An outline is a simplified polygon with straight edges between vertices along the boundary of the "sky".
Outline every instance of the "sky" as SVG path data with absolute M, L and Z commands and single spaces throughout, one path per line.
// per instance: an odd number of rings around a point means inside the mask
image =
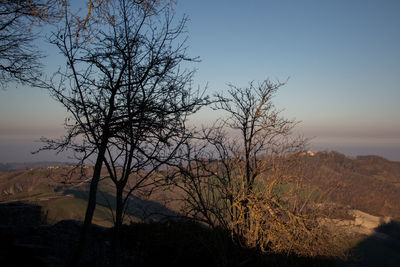
M 185 13 L 190 19 L 187 25 L 188 55 L 200 57 L 201 62 L 195 65 L 197 72 L 193 83 L 202 87 L 207 86 L 209 94 L 226 91 L 228 82 L 243 87 L 251 81 L 261 81 L 267 79 L 276 82 L 288 81 L 280 89 L 273 100 L 277 108 L 283 110 L 282 115 L 301 121 L 295 132 L 311 139 L 309 149 L 324 150 L 335 150 L 350 156 L 375 154 L 400 162 L 400 1 L 341 0 L 337 1 L 314 0 L 292 1 L 285 0 L 243 1 L 213 1 L 179 0 L 174 7 L 175 17 L 179 20 Z M 65 112 L 60 105 L 52 100 L 46 91 L 17 85 L 11 85 L 5 90 L 0 90 L 0 162 L 29 161 L 64 159 L 65 155 L 57 156 L 50 152 L 33 155 L 29 153 L 40 146 L 40 136 L 53 137 L 62 135 Z M 55 49 L 41 40 L 36 44 L 48 54 L 45 63 L 50 73 L 62 60 Z M 214 120 L 218 114 L 205 110 L 196 115 L 195 121 L 206 124 Z

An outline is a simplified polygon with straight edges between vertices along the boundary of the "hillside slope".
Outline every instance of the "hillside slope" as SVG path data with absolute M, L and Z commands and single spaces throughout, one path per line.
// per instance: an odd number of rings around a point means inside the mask
M 41 206 L 43 214 L 47 222 L 52 224 L 62 220 L 70 219 L 77 220 L 83 220 L 87 206 L 89 182 L 93 171 L 91 167 L 76 168 L 70 167 L 51 166 L 46 168 L 36 168 L 20 171 L 0 173 L 0 203 L 18 202 L 29 203 Z M 177 216 L 176 212 L 167 208 L 156 200 L 148 198 L 144 195 L 137 196 L 132 194 L 129 200 L 125 218 L 128 222 L 132 221 L 152 219 L 155 220 L 161 219 L 167 216 Z M 105 178 L 100 181 L 97 194 L 97 205 L 94 219 L 94 223 L 105 226 L 111 226 L 113 223 L 113 216 L 111 213 L 111 209 L 115 211 L 115 187 L 110 179 Z M 104 170 L 103 176 L 105 177 L 106 171 Z
M 326 194 L 327 197 L 334 202 L 350 206 L 353 208 L 378 216 L 388 216 L 400 218 L 400 162 L 393 162 L 378 156 L 359 156 L 355 158 L 349 158 L 342 154 L 335 152 L 319 152 L 312 156 L 308 155 L 303 156 L 303 164 L 307 182 L 317 187 Z
M 377 156 L 360 156 L 353 159 L 336 152 L 319 152 L 314 154 L 306 154 L 301 158 L 307 183 L 316 188 L 332 201 L 378 216 L 388 216 L 400 219 L 400 162 L 393 162 Z M 46 168 L 36 168 L 20 171 L 0 173 L 0 201 L 41 199 L 46 200 L 70 194 L 68 190 L 87 192 L 87 178 L 91 176 L 92 168 L 73 169 L 72 167 L 48 167 Z M 113 186 L 106 182 L 102 188 L 103 194 L 113 195 Z M 85 197 L 79 194 L 71 196 L 85 201 Z M 154 207 L 155 202 L 149 203 Z M 143 201 L 142 205 L 149 205 Z

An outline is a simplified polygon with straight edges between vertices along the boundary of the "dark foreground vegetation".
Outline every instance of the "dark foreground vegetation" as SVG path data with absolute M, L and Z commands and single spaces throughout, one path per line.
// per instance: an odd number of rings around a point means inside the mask
M 126 216 L 121 231 L 121 237 L 117 261 L 119 266 L 158 266 L 162 265 L 195 266 L 376 266 L 399 266 L 400 230 L 397 214 L 396 190 L 398 182 L 397 164 L 378 157 L 361 157 L 352 159 L 335 152 L 319 152 L 312 155 L 305 155 L 301 158 L 305 163 L 308 180 L 302 182 L 311 186 L 306 193 L 313 202 L 324 201 L 326 210 L 332 208 L 335 212 L 327 214 L 339 220 L 352 220 L 347 212 L 350 207 L 362 210 L 371 214 L 394 218 L 391 222 L 381 225 L 369 234 L 350 234 L 345 242 L 339 239 L 340 245 L 326 251 L 325 256 L 303 254 L 320 250 L 314 245 L 310 247 L 315 250 L 305 251 L 311 248 L 304 246 L 304 253 L 273 251 L 273 243 L 267 244 L 262 251 L 256 246 L 249 246 L 246 241 L 229 231 L 220 227 L 211 228 L 180 216 L 180 206 L 172 202 L 160 202 L 160 199 L 176 198 L 179 191 L 171 188 L 165 191 L 154 190 L 150 198 L 131 197 L 132 205 L 126 212 Z M 75 169 L 71 167 L 59 167 L 53 166 L 0 174 L 0 196 L 2 203 L 0 207 L 0 237 L 2 266 L 68 266 L 79 239 L 88 197 L 87 184 L 81 181 L 81 174 L 91 175 L 93 168 Z M 80 260 L 78 266 L 113 266 L 113 220 L 111 215 L 115 207 L 115 198 L 112 183 L 106 179 L 99 184 L 97 208 L 87 247 Z M 353 200 L 361 199 L 373 195 L 366 209 Z M 386 207 L 390 206 L 395 209 L 386 209 L 380 203 L 386 194 Z M 348 258 L 338 257 L 337 247 L 342 250 L 341 255 Z M 375 184 L 380 184 L 381 190 L 374 190 Z M 278 189 L 287 190 L 288 185 L 283 185 Z M 9 206 L 6 212 L 1 208 Z M 372 182 L 366 184 L 362 182 L 368 180 Z M 340 185 L 333 188 L 332 183 Z M 364 179 L 356 179 L 358 175 Z M 331 191 L 323 191 L 328 187 Z
M 195 223 L 170 221 L 168 222 L 138 223 L 123 226 L 121 230 L 121 249 L 118 256 L 120 266 L 270 266 L 333 266 L 336 262 L 332 259 L 317 257 L 301 257 L 293 255 L 279 254 L 263 254 L 254 249 L 246 249 L 240 246 L 238 239 L 235 243 L 229 234 L 221 230 L 210 230 Z M 0 230 L 1 254 L 0 254 L 2 266 L 68 266 L 75 246 L 78 241 L 82 223 L 77 221 L 70 220 L 59 222 L 53 225 L 44 225 L 36 227 L 20 228 L 2 226 Z M 88 247 L 80 261 L 79 266 L 112 266 L 112 255 L 111 246 L 113 229 L 93 226 L 89 238 Z
M 348 248 L 348 259 L 342 259 L 332 256 L 302 256 L 294 254 L 278 253 L 269 251 L 263 252 L 255 248 L 246 248 L 240 237 L 232 236 L 229 232 L 219 228 L 211 229 L 197 223 L 186 220 L 171 220 L 153 221 L 132 223 L 123 225 L 121 229 L 121 245 L 118 254 L 118 266 L 398 266 L 400 259 L 398 252 L 400 248 L 400 224 L 395 221 L 379 226 L 375 233 L 358 241 L 354 240 L 353 247 Z M 0 204 L 0 258 L 1 266 L 69 266 L 83 226 L 82 221 L 72 220 L 63 220 L 53 224 L 47 224 L 39 205 L 17 202 L 10 204 Z M 88 244 L 77 266 L 114 266 L 112 246 L 114 228 L 92 225 L 88 239 Z

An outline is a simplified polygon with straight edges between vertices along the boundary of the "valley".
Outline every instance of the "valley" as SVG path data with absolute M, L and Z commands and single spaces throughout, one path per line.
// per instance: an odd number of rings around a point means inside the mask
M 397 251 L 400 246 L 399 224 L 400 212 L 400 162 L 392 162 L 376 156 L 366 156 L 354 158 L 350 158 L 336 152 L 318 152 L 312 155 L 308 153 L 301 158 L 304 174 L 304 184 L 313 189 L 307 189 L 316 205 L 323 205 L 327 213 L 320 218 L 322 225 L 332 230 L 345 233 L 351 237 L 343 249 L 348 250 L 351 264 L 365 264 L 369 262 L 377 263 L 389 255 L 389 266 L 400 261 Z M 88 190 L 88 182 L 92 172 L 92 167 L 76 168 L 72 166 L 49 165 L 44 167 L 37 167 L 21 170 L 0 173 L 0 196 L 1 206 L 18 203 L 41 206 L 40 224 L 47 225 L 56 225 L 64 220 L 82 221 L 87 204 Z M 168 218 L 179 216 L 180 204 L 173 200 L 178 192 L 173 189 L 157 189 L 150 195 L 145 194 L 131 196 L 130 203 L 124 222 L 128 224 L 144 222 L 151 223 L 164 221 Z M 103 227 L 112 227 L 115 208 L 114 189 L 104 170 L 98 193 L 98 202 L 93 221 L 97 225 Z

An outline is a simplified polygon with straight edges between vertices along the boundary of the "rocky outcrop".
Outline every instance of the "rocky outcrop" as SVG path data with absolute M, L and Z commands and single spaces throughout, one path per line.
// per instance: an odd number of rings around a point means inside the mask
M 325 218 L 320 221 L 326 226 L 330 228 L 339 228 L 351 234 L 371 235 L 376 233 L 376 229 L 381 225 L 390 223 L 393 219 L 389 217 L 382 217 L 376 216 L 363 212 L 359 210 L 350 210 L 349 215 L 355 219 L 329 219 Z

